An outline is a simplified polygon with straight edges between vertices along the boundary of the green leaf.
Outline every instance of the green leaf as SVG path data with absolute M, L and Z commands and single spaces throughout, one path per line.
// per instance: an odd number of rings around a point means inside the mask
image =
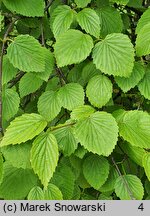
M 22 14 L 20 15 L 31 17 L 40 16 L 44 16 L 44 5 L 43 0 L 31 0 L 33 1 L 27 0 L 18 0 L 20 1 L 16 0 L 3 0 L 3 2 L 6 7 L 6 8 L 15 13 Z
M 61 127 L 61 124 L 59 129 L 59 126 L 53 132 L 53 133 L 57 140 L 60 151 L 61 149 L 62 151 L 65 156 L 69 156 L 77 149 L 78 143 L 73 134 L 73 130 L 71 126 L 68 125 L 67 127 Z
M 43 50 L 45 54 L 45 70 L 41 72 L 38 73 L 37 71 L 34 75 L 35 75 L 39 78 L 47 82 L 49 78 L 49 77 L 53 71 L 54 67 L 54 57 L 50 50 L 49 50 L 45 48 L 45 50 L 43 47 Z
M 9 46 L 7 50 L 7 55 L 9 59 L 10 63 L 12 63 L 14 67 L 15 67 L 22 71 L 31 72 L 40 72 L 44 71 L 45 67 L 45 55 L 44 50 L 41 46 L 39 42 L 33 37 L 28 35 L 20 35 L 15 38 L 15 39 Z
M 34 92 L 39 89 L 39 88 L 42 84 L 44 82 L 33 73 L 26 73 L 21 79 L 19 83 L 19 90 L 21 98 Z
M 47 123 L 43 118 L 43 117 L 37 114 L 33 113 L 31 114 L 24 114 L 21 116 L 15 118 L 10 124 L 6 130 L 6 131 L 0 145 L 2 148 L 2 146 L 6 146 L 12 144 L 19 144 L 28 140 L 32 139 L 37 135 L 43 131 L 47 124 Z
M 88 182 L 93 188 L 98 189 L 105 183 L 108 177 L 109 173 L 109 165 L 108 161 L 104 157 L 96 155 L 92 155 L 88 157 L 84 160 L 83 167 L 83 173 L 85 177 Z
M 130 89 L 135 87 L 143 77 L 145 73 L 145 71 L 143 66 L 140 62 L 136 62 L 135 61 L 133 70 L 130 76 L 125 78 L 126 77 L 116 77 L 115 80 L 120 88 L 124 91 L 122 92 L 126 92 L 130 90 Z
M 21 169 L 23 168 L 18 169 L 5 162 L 4 165 L 4 172 L 3 181 L 0 186 L 0 197 L 7 200 L 14 200 L 25 199 L 32 187 L 36 186 L 37 184 L 37 178 L 34 174 L 32 170 L 28 169 Z
M 136 55 L 139 56 L 144 56 L 150 54 L 150 23 L 149 23 L 145 25 L 139 32 L 136 39 Z
M 79 145 L 78 146 L 78 147 L 75 152 L 74 155 L 80 158 L 81 159 L 84 157 L 87 152 L 87 151 L 83 146 Z
M 127 6 L 137 8 L 141 8 L 142 6 L 142 0 L 135 0 L 137 1 L 133 0 L 129 0 L 128 4 L 127 5 Z
M 117 118 L 116 116 L 116 119 L 118 123 L 120 136 L 122 136 L 124 140 L 128 141 L 128 142 L 134 146 L 136 146 L 142 148 L 150 148 L 150 138 L 149 140 L 150 134 L 150 116 L 148 113 L 141 111 L 135 110 L 133 111 L 125 111 L 121 114 L 118 114 Z
M 47 132 L 44 132 L 38 136 L 34 141 L 31 150 L 31 164 L 34 171 L 38 176 L 44 186 L 44 188 L 47 188 L 48 184 L 48 183 L 53 175 L 54 172 L 56 168 L 58 161 L 58 147 L 56 139 L 51 133 Z
M 44 200 L 44 195 L 43 190 L 38 186 L 34 186 L 36 187 L 33 187 L 30 191 L 28 195 L 28 200 Z
M 122 200 L 129 200 L 133 199 L 142 200 L 144 193 L 144 189 L 140 179 L 137 176 L 133 175 L 122 175 L 124 176 L 119 176 L 117 180 L 116 179 L 115 187 L 115 191 L 117 196 Z
M 142 161 L 145 172 L 148 179 L 150 182 L 150 153 L 146 152 L 148 153 L 145 153 L 144 157 L 143 155 L 143 160 Z
M 60 164 L 59 164 L 57 168 L 51 181 L 51 183 L 55 185 L 61 190 L 63 197 L 64 200 L 68 200 L 72 198 L 74 190 L 75 178 L 74 174 L 69 166 L 66 165 L 62 163 Z
M 103 75 L 97 75 L 90 79 L 86 88 L 86 94 L 91 104 L 96 107 L 100 108 L 105 105 L 111 99 L 113 90 L 113 87 L 111 82 L 110 79 Z
M 93 61 L 96 66 L 97 69 L 99 69 L 105 73 L 111 75 L 119 76 L 124 77 L 128 77 L 132 73 L 134 58 L 134 51 L 133 46 L 130 40 L 127 35 L 124 35 L 120 33 L 113 33 L 108 35 L 107 35 L 105 39 L 101 41 L 96 44 L 93 50 Z
M 0 184 L 1 184 L 3 177 L 3 158 L 1 152 L 0 154 Z
M 145 25 L 149 24 L 150 18 L 150 8 L 148 8 L 143 14 L 139 20 L 136 28 L 136 34 L 140 34 L 141 29 L 144 27 L 145 27 Z
M 90 62 L 88 63 L 83 67 L 82 74 L 81 73 L 82 79 L 83 79 L 85 84 L 93 77 L 97 75 L 100 75 L 101 74 L 100 70 L 96 69 L 96 66 L 92 63 L 94 62 Z
M 109 34 L 114 33 L 121 33 L 123 28 L 123 24 L 120 13 L 115 8 L 111 7 L 100 7 L 102 8 L 98 8 L 96 11 L 99 17 L 101 26 L 101 36 L 104 37 Z
M 116 179 L 118 178 L 118 174 L 115 168 L 113 167 L 111 167 L 110 170 L 108 177 L 106 181 L 99 189 L 99 191 L 104 192 L 108 192 L 114 190 Z
M 133 146 L 130 144 L 126 142 L 122 144 L 121 147 L 126 154 L 137 164 L 142 167 L 143 167 L 142 158 L 143 160 L 143 155 L 145 154 L 145 150 L 142 148 L 138 148 L 140 147 Z
M 91 114 L 95 112 L 95 109 L 92 107 L 88 105 L 82 105 L 84 106 L 80 106 L 74 109 L 73 110 L 71 113 L 71 119 L 75 120 L 79 120 L 85 118 L 86 118 L 91 115 Z
M 92 114 L 88 117 L 82 120 L 79 120 L 75 126 L 75 135 L 80 143 L 84 146 L 87 150 L 97 154 L 107 156 L 111 154 L 117 142 L 118 136 L 118 129 L 117 124 L 115 120 L 111 114 L 104 112 L 94 112 L 96 113 Z
M 13 145 L 2 147 L 1 150 L 6 161 L 10 163 L 13 167 L 26 169 L 30 169 L 31 168 L 30 159 L 31 142 L 29 140 L 29 142 L 19 145 L 11 146 Z
M 92 0 L 81 0 L 83 1 L 79 0 L 74 0 L 77 5 L 79 8 L 83 8 L 87 6 L 91 1 Z
M 110 0 L 110 2 L 116 3 L 120 4 L 125 5 L 130 1 L 128 0 Z
M 58 95 L 58 92 L 51 91 L 47 91 L 45 92 L 39 97 L 38 106 L 38 111 L 47 121 L 51 121 L 52 120 L 58 115 L 61 110 L 61 101 Z
M 17 113 L 19 108 L 20 100 L 18 93 L 12 89 L 8 89 L 4 90 L 2 98 L 3 98 L 2 101 L 3 101 L 2 106 L 2 115 L 3 113 L 2 117 L 6 120 L 9 120 L 11 118 Z
M 71 24 L 72 23 L 74 19 L 75 11 L 70 8 L 69 6 L 65 5 L 62 5 L 58 6 L 56 9 L 55 8 L 56 12 L 54 10 L 54 14 L 55 12 L 57 14 L 55 18 L 54 19 L 52 26 L 52 30 L 54 34 L 55 38 L 56 38 L 60 35 L 65 32 L 70 28 Z M 59 13 L 57 12 L 58 10 L 59 12 Z
M 67 84 L 60 88 L 59 92 L 58 93 L 59 97 L 61 101 L 61 105 L 65 108 L 69 110 L 71 110 L 75 108 L 84 104 L 84 92 L 83 88 L 80 84 L 76 83 L 70 83 L 68 84 Z
M 53 184 L 51 184 L 49 183 L 47 188 L 44 192 L 44 199 L 47 200 L 63 200 L 63 196 L 61 192 L 57 186 Z
M 138 88 L 140 92 L 145 98 L 150 100 L 150 84 L 149 86 L 150 80 L 150 63 L 146 68 L 145 74 L 143 78 L 138 85 Z
M 95 11 L 93 9 L 89 8 L 86 8 L 82 10 L 77 14 L 77 20 L 82 29 L 83 29 L 88 33 L 92 35 L 97 38 L 99 38 L 100 34 L 100 22 L 99 17 Z
M 93 41 L 91 37 L 89 35 L 85 34 L 78 30 L 70 29 L 72 30 L 69 30 L 65 33 L 58 37 L 54 46 L 54 52 L 58 66 L 61 67 L 72 64 L 79 63 L 86 59 L 89 55 L 93 47 Z
M 13 66 L 10 62 L 7 56 L 8 55 L 4 55 L 3 60 L 3 66 L 2 71 L 3 69 L 2 78 L 2 85 L 6 84 L 6 83 L 12 79 L 17 73 L 18 69 L 14 67 Z

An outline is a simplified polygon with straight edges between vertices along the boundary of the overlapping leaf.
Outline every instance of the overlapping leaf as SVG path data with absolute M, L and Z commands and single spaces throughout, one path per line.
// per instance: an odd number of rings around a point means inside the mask
M 84 119 L 79 120 L 75 126 L 75 135 L 80 143 L 84 146 L 87 150 L 97 154 L 106 156 L 110 155 L 114 148 L 117 142 L 118 136 L 118 129 L 117 124 L 115 120 L 112 115 L 105 112 L 95 112 L 95 113 Z
M 45 57 L 43 49 L 40 44 L 34 37 L 27 35 L 20 35 L 15 38 L 15 39 L 9 46 L 7 50 L 7 55 L 9 59 L 10 63 L 12 63 L 14 67 L 15 67 L 23 71 L 32 72 L 40 72 L 44 71 L 45 67 Z
M 38 103 L 38 110 L 41 115 L 46 119 L 48 120 L 46 121 L 50 121 L 54 119 L 59 113 L 61 109 L 61 101 L 59 97 L 57 92 L 51 91 L 47 91 L 43 93 L 40 97 Z
M 2 108 L 3 118 L 6 120 L 8 120 L 14 116 L 17 112 L 19 108 L 20 100 L 18 93 L 12 89 L 6 89 L 5 91 L 4 89 L 3 96 L 3 101 Z
M 33 187 L 30 191 L 28 195 L 28 200 L 44 200 L 44 193 L 42 189 L 38 186 L 34 186 L 36 187 Z
M 104 157 L 96 155 L 92 155 L 88 157 L 84 160 L 83 167 L 83 173 L 85 177 L 88 182 L 93 188 L 98 189 L 105 183 L 108 177 L 109 173 L 109 165 L 108 161 Z
M 96 11 L 99 17 L 101 26 L 101 36 L 104 37 L 108 34 L 114 33 L 118 33 L 122 32 L 123 26 L 123 24 L 120 13 L 115 9 L 112 7 L 100 7 L 102 8 L 98 8 Z
M 84 106 L 80 106 L 74 109 L 73 110 L 71 113 L 71 119 L 78 120 L 85 118 L 86 118 L 91 115 L 91 114 L 95 112 L 95 109 L 92 107 L 88 105 L 82 105 Z
M 2 146 L 6 146 L 12 144 L 19 144 L 28 140 L 32 139 L 37 135 L 43 131 L 47 124 L 47 123 L 43 118 L 43 117 L 37 114 L 33 113 L 31 114 L 23 114 L 22 116 L 16 117 L 13 121 L 12 120 L 6 131 L 0 145 Z
M 92 9 L 88 8 L 86 8 L 82 10 L 77 14 L 77 20 L 82 29 L 83 29 L 88 33 L 96 37 L 97 38 L 99 38 L 100 34 L 100 22 L 99 17 L 96 12 Z
M 102 75 L 97 75 L 90 79 L 87 86 L 86 91 L 87 96 L 91 104 L 96 107 L 101 108 L 103 106 L 111 99 L 112 95 L 112 90 L 113 90 L 111 81 L 106 76 Z
M 146 69 L 146 70 L 145 74 L 143 78 L 138 85 L 138 88 L 140 92 L 145 98 L 150 100 L 150 84 L 149 86 L 150 80 L 150 65 L 148 65 Z
M 145 153 L 144 157 L 143 155 L 143 160 L 142 161 L 145 172 L 148 179 L 150 182 L 150 153 Z
M 49 183 L 47 188 L 44 192 L 44 199 L 47 200 L 62 200 L 63 198 L 63 196 L 61 192 L 57 186 L 53 184 Z
M 118 121 L 119 131 L 120 135 L 127 141 L 133 145 L 141 148 L 150 148 L 150 138 L 149 140 L 150 134 L 150 116 L 148 113 L 141 111 L 135 110 L 133 111 L 125 111 L 117 115 L 119 116 L 116 117 L 117 123 Z
M 143 77 L 145 73 L 145 71 L 143 65 L 139 62 L 135 62 L 133 70 L 130 76 L 125 78 L 126 77 L 116 77 L 115 80 L 120 88 L 124 91 L 122 92 L 126 92 L 130 90 L 130 89 L 135 87 Z
M 124 35 L 120 33 L 114 33 L 107 35 L 105 39 L 101 41 L 96 44 L 93 50 L 93 61 L 97 68 L 98 69 L 99 69 L 105 73 L 111 75 L 119 76 L 123 77 L 127 77 L 131 75 L 134 64 L 134 51 L 133 46 L 128 36 Z
M 33 73 L 26 73 L 21 79 L 19 83 L 19 90 L 21 98 L 34 92 L 39 89 L 40 85 L 41 86 L 43 82 L 44 81 L 39 78 Z
M 148 8 L 143 14 L 139 20 L 136 28 L 136 33 L 139 34 L 141 30 L 144 26 L 150 22 L 150 8 Z
M 118 197 L 122 200 L 131 200 L 135 199 L 140 200 L 143 198 L 144 193 L 144 189 L 140 179 L 137 176 L 133 175 L 129 175 L 129 174 L 127 175 L 119 176 L 117 180 L 116 179 L 115 187 L 115 191 Z
M 89 55 L 93 47 L 93 41 L 91 37 L 89 35 L 85 34 L 78 30 L 74 30 L 72 29 L 70 30 L 58 37 L 54 46 L 54 51 L 57 63 L 58 66 L 61 67 L 72 64 L 77 63 L 79 63 L 86 59 Z
M 92 0 L 81 0 L 83 1 L 79 0 L 75 0 L 75 2 L 79 8 L 83 8 L 87 6 L 91 1 Z
M 58 159 L 58 147 L 56 139 L 51 133 L 48 132 L 44 133 L 44 132 L 41 134 L 34 140 L 31 151 L 31 164 L 34 171 L 38 176 L 44 186 L 44 188 L 47 188 L 48 184 L 48 183 L 53 175 L 54 172 L 57 165 Z
M 58 92 L 60 100 L 61 100 L 61 105 L 65 108 L 69 110 L 71 110 L 75 108 L 84 104 L 84 92 L 83 88 L 80 84 L 76 83 L 70 83 L 68 84 L 67 84 L 60 88 L 59 92 Z
M 28 0 L 24 1 L 25 0 L 3 0 L 4 5 L 10 10 L 10 11 L 15 12 L 22 15 L 30 17 L 41 16 L 45 15 L 44 14 L 44 5 L 43 0 L 31 0 L 33 1 Z

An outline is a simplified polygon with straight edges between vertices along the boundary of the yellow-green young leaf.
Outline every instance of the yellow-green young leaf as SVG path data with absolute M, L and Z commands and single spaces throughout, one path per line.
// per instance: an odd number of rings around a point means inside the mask
M 3 158 L 1 152 L 0 154 L 0 184 L 1 184 L 3 177 Z
M 86 118 L 96 111 L 94 108 L 88 105 L 82 105 L 84 106 L 80 106 L 74 109 L 73 110 L 71 113 L 71 119 L 75 120 L 79 120 L 85 118 Z
M 132 111 L 127 111 L 123 113 L 118 114 L 117 118 L 116 116 L 116 121 L 118 122 L 119 130 L 120 135 L 124 138 L 123 139 L 127 141 L 134 146 L 136 146 L 142 148 L 150 148 L 150 116 L 148 113 L 141 111 L 136 110 Z
M 130 1 L 128 0 L 110 0 L 110 2 L 116 3 L 120 4 L 125 5 Z
M 73 22 L 75 14 L 75 11 L 68 6 L 66 5 L 60 5 L 62 6 L 58 6 L 55 10 L 57 11 L 53 13 L 57 13 L 58 10 L 60 12 L 56 15 L 52 24 L 52 30 L 54 34 L 55 38 L 56 38 L 63 33 L 67 31 L 70 27 L 72 22 Z
M 144 193 L 144 189 L 141 181 L 137 176 L 128 174 L 128 175 L 119 176 L 116 181 L 115 186 L 115 191 L 117 196 L 122 200 L 130 200 L 134 199 L 138 200 L 142 200 Z
M 0 144 L 1 148 L 2 146 L 6 146 L 12 144 L 19 144 L 23 142 L 25 142 L 32 139 L 37 135 L 43 131 L 47 124 L 47 123 L 42 116 L 41 116 L 37 114 L 34 113 L 30 114 L 24 114 L 21 116 L 17 117 L 12 121 L 8 127 Z
M 28 142 L 18 145 L 11 146 L 13 145 L 6 146 L 1 148 L 1 150 L 5 159 L 5 161 L 9 162 L 13 167 L 21 168 L 26 169 L 31 169 L 30 159 L 30 155 L 31 145 L 32 147 L 31 141 L 28 141 Z
M 5 162 L 4 165 L 4 173 L 3 180 L 0 186 L 0 197 L 4 199 L 14 200 L 25 199 L 31 189 L 38 184 L 38 179 L 31 169 L 25 169 L 19 168 L 19 169 L 12 166 L 9 163 Z
M 30 191 L 28 195 L 28 200 L 44 200 L 44 193 L 42 189 L 38 186 L 34 186 L 36 187 L 33 187 Z
M 145 25 L 139 32 L 136 39 L 136 55 L 139 56 L 144 56 L 150 54 L 150 23 L 149 23 Z
M 111 154 L 117 143 L 118 135 L 118 127 L 116 122 L 114 118 L 111 114 L 104 112 L 95 112 L 95 113 L 84 119 L 79 120 L 75 126 L 74 132 L 78 140 L 87 150 L 97 154 L 107 156 Z
M 47 91 L 45 92 L 39 97 L 38 106 L 38 111 L 47 121 L 51 121 L 52 120 L 58 115 L 61 110 L 61 101 L 59 97 L 57 92 L 51 91 Z
M 10 63 L 12 63 L 14 67 L 15 67 L 22 71 L 31 72 L 40 72 L 44 71 L 45 67 L 45 59 L 44 50 L 41 46 L 39 42 L 33 37 L 28 35 L 20 35 L 15 38 L 15 39 L 9 46 L 7 50 L 7 55 L 9 59 Z
M 71 83 L 67 84 L 60 88 L 58 94 L 61 101 L 61 106 L 62 106 L 67 109 L 70 110 L 74 109 L 75 108 L 84 104 L 84 92 L 83 88 L 80 84 L 76 83 Z
M 138 88 L 140 92 L 145 98 L 150 100 L 150 65 L 149 63 L 146 69 L 145 74 L 142 80 L 139 82 L 138 87 Z
M 141 30 L 145 25 L 149 23 L 150 19 L 150 8 L 148 8 L 143 14 L 139 20 L 136 28 L 136 34 L 139 34 Z
M 60 163 L 57 167 L 53 177 L 51 181 L 51 183 L 55 185 L 59 188 L 62 193 L 63 197 L 64 200 L 68 200 L 72 198 L 74 190 L 75 182 L 75 178 L 74 173 L 73 173 L 71 168 L 64 163 Z
M 56 139 L 53 134 L 52 134 L 48 132 L 44 132 L 38 136 L 34 141 L 32 145 L 31 152 L 31 165 L 34 171 L 38 176 L 44 186 L 44 188 L 47 188 L 48 184 L 48 183 L 53 175 L 54 172 L 58 162 L 58 147 Z
M 99 17 L 95 11 L 93 9 L 89 8 L 86 8 L 82 10 L 77 14 L 77 20 L 82 29 L 83 29 L 88 33 L 92 35 L 97 38 L 99 38 L 100 34 L 100 22 Z
M 134 65 L 134 67 L 132 72 L 130 76 L 125 78 L 126 77 L 116 77 L 115 80 L 118 85 L 123 91 L 124 92 L 126 92 L 130 90 L 130 89 L 135 87 L 143 77 L 145 73 L 144 66 L 139 62 L 135 62 Z
M 111 7 L 101 7 L 96 10 L 96 12 L 98 15 L 100 20 L 101 28 L 101 36 L 104 37 L 109 34 L 114 33 L 118 33 L 122 32 L 123 26 L 123 24 L 120 13 L 115 8 Z
M 118 174 L 115 168 L 114 167 L 110 167 L 110 171 L 108 177 L 106 181 L 99 189 L 99 191 L 104 192 L 108 192 L 114 190 L 116 179 L 118 178 Z
M 60 190 L 56 185 L 49 183 L 47 188 L 48 189 L 44 190 L 44 199 L 47 200 L 63 200 L 63 196 Z
M 21 79 L 19 83 L 19 90 L 21 98 L 34 92 L 39 89 L 40 85 L 41 86 L 43 82 L 44 81 L 39 78 L 33 73 L 26 73 Z
M 31 0 L 33 1 L 29 0 L 25 0 L 27 1 L 21 0 L 3 0 L 3 2 L 7 9 L 8 9 L 13 12 L 26 16 L 31 17 L 40 16 L 44 16 L 44 4 L 43 0 Z
M 111 75 L 119 76 L 124 77 L 129 77 L 132 72 L 134 64 L 134 49 L 132 44 L 128 36 L 120 33 L 113 33 L 108 35 L 107 35 L 105 39 L 101 41 L 96 44 L 93 50 L 93 61 L 96 66 L 97 69 L 99 69 L 105 73 Z
M 143 160 L 142 163 L 143 161 L 143 166 L 147 177 L 150 182 L 150 153 L 145 153 L 145 155 L 143 156 Z
M 63 127 L 61 129 L 61 125 L 59 129 L 58 127 L 57 129 L 53 131 L 53 133 L 57 140 L 59 148 L 63 153 L 65 156 L 69 156 L 73 153 L 74 153 L 77 148 L 78 144 L 78 143 L 73 134 L 73 130 L 71 126 Z
M 45 70 L 42 72 L 36 72 L 35 75 L 41 79 L 47 82 L 51 73 L 53 72 L 54 66 L 54 57 L 50 50 L 49 50 L 45 48 L 43 48 L 43 49 L 45 56 Z
M 18 69 L 14 67 L 13 66 L 10 62 L 7 56 L 8 55 L 4 55 L 3 62 L 3 66 L 2 70 L 3 68 L 2 79 L 2 85 L 6 84 L 6 83 L 12 79 L 17 73 Z
M 88 63 L 83 67 L 81 77 L 82 75 L 82 79 L 83 79 L 85 84 L 93 77 L 97 75 L 100 75 L 101 73 L 101 71 L 95 68 L 97 67 L 92 63 L 94 62 L 90 62 Z
M 81 0 L 83 1 L 79 0 L 75 0 L 75 2 L 79 8 L 83 8 L 87 6 L 91 1 L 92 0 Z
M 91 37 L 89 35 L 85 34 L 78 30 L 71 29 L 69 30 L 57 38 L 56 42 L 54 46 L 54 52 L 58 66 L 61 67 L 72 64 L 79 63 L 86 59 L 89 55 L 93 47 L 93 41 Z
M 98 190 L 106 181 L 108 177 L 109 173 L 109 165 L 108 161 L 104 157 L 96 155 L 92 155 L 88 157 L 84 160 L 83 167 L 83 173 L 86 179 L 90 185 L 94 188 Z
M 138 164 L 138 165 L 143 167 L 142 158 L 143 160 L 143 155 L 145 154 L 145 150 L 142 148 L 138 148 L 140 147 L 133 146 L 130 144 L 126 142 L 122 144 L 121 147 L 126 154 L 137 164 Z
M 2 106 L 2 118 L 5 118 L 3 119 L 8 120 L 14 116 L 17 112 L 19 108 L 20 100 L 18 93 L 15 90 L 11 89 L 7 89 L 3 91 L 2 100 L 3 101 Z
M 96 107 L 100 108 L 105 105 L 110 100 L 112 96 L 113 88 L 112 84 L 109 78 L 108 78 L 104 75 L 97 75 L 90 79 L 86 88 L 86 94 L 91 104 Z

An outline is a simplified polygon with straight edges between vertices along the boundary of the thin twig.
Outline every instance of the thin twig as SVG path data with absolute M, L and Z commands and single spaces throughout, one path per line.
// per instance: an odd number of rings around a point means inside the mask
M 41 31 L 41 38 L 42 46 L 45 47 L 45 41 L 44 34 L 43 23 L 43 19 L 41 19 L 40 27 Z
M 67 81 L 67 79 L 63 73 L 60 68 L 56 68 L 56 71 L 61 83 L 61 86 L 65 85 Z
M 9 85 L 10 83 L 9 88 L 12 88 L 15 84 L 16 86 L 16 82 L 17 84 L 19 80 L 20 82 L 20 80 L 23 76 L 23 75 L 26 73 L 21 71 L 17 76 L 17 77 L 10 81 L 9 83 Z
M 113 157 L 111 159 L 116 169 L 119 176 L 121 176 L 121 177 L 128 192 L 131 199 L 131 200 L 135 200 L 134 196 L 132 192 L 129 187 L 128 183 L 124 177 L 121 173 L 118 166 L 115 161 Z
M 76 122 L 74 122 L 69 124 L 68 124 L 54 127 L 50 129 L 50 131 L 54 131 L 61 128 L 68 127 L 72 126 L 76 124 Z
M 49 1 L 44 10 L 44 12 L 46 12 L 53 2 L 55 0 L 49 0 Z
M 3 61 L 3 57 L 5 53 L 5 42 L 7 41 L 6 38 L 7 38 L 9 33 L 12 29 L 15 23 L 18 19 L 18 17 L 14 19 L 9 25 L 4 35 L 3 39 L 1 52 L 0 63 L 0 132 L 3 134 L 2 118 L 2 69 Z

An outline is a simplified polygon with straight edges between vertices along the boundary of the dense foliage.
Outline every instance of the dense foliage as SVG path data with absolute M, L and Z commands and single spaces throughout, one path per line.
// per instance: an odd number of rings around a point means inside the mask
M 27 199 L 32 200 L 41 199 L 88 199 L 130 199 L 150 199 L 150 7 L 150 1 L 135 0 L 26 0 L 0 0 L 1 9 L 0 18 L 1 22 L 0 29 L 1 56 L 0 75 L 0 90 L 2 95 L 0 109 L 1 117 L 0 126 L 1 130 L 0 157 L 0 199 Z

